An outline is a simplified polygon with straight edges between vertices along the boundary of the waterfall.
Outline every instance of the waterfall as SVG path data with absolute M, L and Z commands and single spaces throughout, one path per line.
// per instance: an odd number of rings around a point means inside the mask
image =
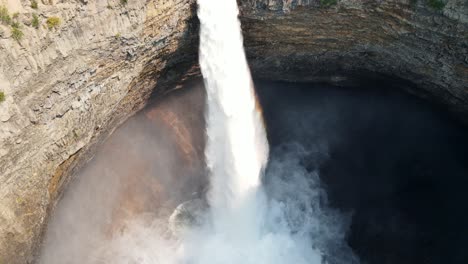
M 249 69 L 243 47 L 243 42 L 238 14 L 237 2 L 233 0 L 199 0 L 198 15 L 201 23 L 200 36 L 200 64 L 207 93 L 207 144 L 205 154 L 208 167 L 211 173 L 211 187 L 209 195 L 209 202 L 213 211 L 234 209 L 241 203 L 247 194 L 255 191 L 260 185 L 260 176 L 268 158 L 268 145 L 262 120 L 261 114 L 257 109 L 255 94 Z
M 320 263 L 322 257 L 311 246 L 307 232 L 298 232 L 299 236 L 292 236 L 283 212 L 283 204 L 272 201 L 274 207 L 270 207 L 261 183 L 261 176 L 268 159 L 268 144 L 261 114 L 259 110 L 249 69 L 245 56 L 236 0 L 198 0 L 198 15 L 201 24 L 200 33 L 200 64 L 207 93 L 206 131 L 207 141 L 205 156 L 210 173 L 210 189 L 208 195 L 208 201 L 210 208 L 210 224 L 200 229 L 194 229 L 192 234 L 183 244 L 183 259 L 191 263 L 218 263 L 222 264 L 237 263 L 261 264 L 284 263 Z
M 271 175 L 268 199 L 260 178 L 268 160 L 269 149 L 262 117 L 257 104 L 252 80 L 243 47 L 243 41 L 236 0 L 198 0 L 198 15 L 200 22 L 200 64 L 207 93 L 206 131 L 207 141 L 205 156 L 210 173 L 210 187 L 208 198 L 211 213 L 206 226 L 193 229 L 193 233 L 186 238 L 183 244 L 183 259 L 189 263 L 202 264 L 228 264 L 233 263 L 260 264 L 307 263 L 318 264 L 327 262 L 324 258 L 324 248 L 331 246 L 339 249 L 344 234 L 333 214 L 324 213 L 319 203 L 321 193 L 317 173 L 308 173 L 295 159 L 300 150 L 282 153 L 289 159 L 285 160 L 275 160 L 271 165 L 277 169 Z M 355 263 L 352 254 L 345 255 L 346 263 Z M 332 258 L 336 259 L 340 258 L 337 250 Z M 327 224 L 334 222 L 334 227 Z
M 318 172 L 304 168 L 299 160 L 307 153 L 299 146 L 272 150 L 267 173 L 262 181 L 263 172 L 269 158 L 269 148 L 263 121 L 243 47 L 243 42 L 236 0 L 198 0 L 198 14 L 200 21 L 200 64 L 206 90 L 206 143 L 205 156 L 210 175 L 210 187 L 206 197 L 195 197 L 178 205 L 170 216 L 165 210 L 135 215 L 116 229 L 112 224 L 113 213 L 92 212 L 89 223 L 86 215 L 80 215 L 83 200 L 80 192 L 73 192 L 69 199 L 77 205 L 60 213 L 57 224 L 62 229 L 73 234 L 71 242 L 63 243 L 69 237 L 55 234 L 57 240 L 51 240 L 39 263 L 77 263 L 100 264 L 104 263 L 123 264 L 133 263 L 144 264 L 293 264 L 358 263 L 351 251 L 344 242 L 346 228 L 340 215 L 323 207 L 324 196 L 320 186 Z M 103 171 L 105 177 L 113 177 L 112 170 L 98 165 L 98 172 Z M 177 161 L 169 156 L 161 165 L 177 166 Z M 178 193 L 182 188 L 168 186 L 166 193 Z M 89 185 L 82 185 L 82 193 L 88 194 Z M 131 200 L 129 204 L 139 206 L 139 202 Z M 108 225 L 113 228 L 105 229 L 99 230 Z M 95 202 L 88 197 L 90 203 Z M 148 192 L 154 192 L 153 187 Z
M 206 143 L 205 156 L 210 175 L 210 188 L 207 194 L 208 207 L 204 198 L 191 199 L 180 204 L 166 220 L 163 216 L 150 220 L 144 216 L 129 221 L 122 230 L 105 243 L 94 243 L 90 253 L 83 254 L 83 258 L 71 257 L 77 261 L 69 263 L 162 264 L 278 264 L 291 263 L 298 264 L 357 263 L 351 251 L 343 244 L 345 231 L 339 215 L 322 207 L 323 193 L 320 187 L 317 171 L 310 172 L 300 164 L 299 160 L 305 151 L 300 146 L 292 148 L 282 148 L 279 154 L 273 148 L 264 181 L 262 176 L 269 157 L 269 149 L 264 126 L 244 50 L 236 0 L 198 0 L 198 15 L 201 23 L 199 59 L 206 90 Z M 58 263 L 62 263 L 60 257 L 52 246 L 51 257 L 57 256 Z

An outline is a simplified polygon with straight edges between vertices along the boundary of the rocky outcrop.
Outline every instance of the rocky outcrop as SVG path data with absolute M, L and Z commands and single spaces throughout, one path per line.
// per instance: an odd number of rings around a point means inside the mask
M 10 11 L 24 35 L 15 41 L 11 25 L 0 24 L 0 92 L 4 92 L 6 101 L 0 102 L 0 263 L 32 263 L 40 241 L 48 215 L 73 171 L 92 156 L 97 144 L 119 124 L 142 107 L 150 96 L 164 94 L 185 76 L 190 75 L 197 59 L 197 21 L 195 17 L 195 0 L 136 1 L 110 0 L 39 1 L 37 9 L 31 7 L 31 2 L 24 0 L 0 0 Z M 444 105 L 461 119 L 468 122 L 468 34 L 468 3 L 463 0 L 401 0 L 379 1 L 351 0 L 239 0 L 246 48 L 253 72 L 258 77 L 277 80 L 347 82 L 350 78 L 370 73 L 397 77 L 415 84 L 412 92 Z M 59 26 L 46 23 L 49 17 L 59 17 Z M 33 22 L 33 13 L 38 17 L 37 30 Z
M 284 79 L 298 81 L 323 81 L 339 83 L 353 77 L 365 75 L 368 79 L 369 73 L 391 76 L 410 81 L 416 86 L 412 92 L 441 104 L 456 114 L 463 121 L 468 122 L 468 2 L 461 0 L 435 1 L 417 0 L 366 1 L 352 0 L 330 1 L 298 0 L 242 0 L 242 22 L 247 53 L 254 72 L 259 77 L 270 79 Z M 435 6 L 434 2 L 441 2 L 441 6 Z
M 20 41 L 11 39 L 10 26 L 4 24 L 0 27 L 4 33 L 0 40 L 0 89 L 5 95 L 5 101 L 0 104 L 0 263 L 32 263 L 48 213 L 64 184 L 68 181 L 71 168 L 85 160 L 92 154 L 91 146 L 130 115 L 142 107 L 152 92 L 165 93 L 167 88 L 165 84 L 177 79 L 187 71 L 184 62 L 190 61 L 190 66 L 196 58 L 196 28 L 192 28 L 194 1 L 177 0 L 169 1 L 48 1 L 40 2 L 37 9 L 30 8 L 30 1 L 9 0 L 7 5 L 12 17 L 14 12 L 19 12 L 16 18 L 24 35 Z M 61 25 L 49 29 L 46 22 L 48 17 L 58 17 Z M 32 14 L 37 14 L 40 20 L 38 29 L 28 25 L 32 18 Z M 177 64 L 177 71 L 172 70 Z

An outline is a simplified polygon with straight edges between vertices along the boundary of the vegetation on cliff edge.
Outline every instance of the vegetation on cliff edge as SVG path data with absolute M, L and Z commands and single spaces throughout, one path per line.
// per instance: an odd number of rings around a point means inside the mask
M 13 22 L 11 26 L 11 30 L 12 38 L 17 41 L 19 41 L 23 38 L 24 34 L 21 30 L 20 28 L 20 24 L 17 22 Z
M 60 25 L 61 22 L 59 17 L 53 16 L 46 19 L 48 20 L 46 22 L 49 29 L 56 28 Z
M 338 1 L 336 0 L 320 0 L 320 1 L 321 6 L 330 7 L 328 6 L 336 5 Z
M 38 2 L 36 0 L 32 0 L 31 3 L 31 8 L 36 9 L 38 9 Z
M 7 7 L 3 6 L 0 6 L 0 22 L 7 25 L 10 25 L 12 20 L 8 10 Z
M 432 8 L 437 10 L 441 10 L 445 7 L 446 3 L 444 1 L 440 0 L 427 0 L 428 5 Z
M 446 5 L 446 0 L 424 0 L 422 3 L 422 5 L 427 6 L 435 10 L 441 11 L 442 10 L 443 10 Z M 419 1 L 420 0 L 409 0 L 410 5 L 414 8 L 415 7 L 416 7 Z
M 37 15 L 35 14 L 33 14 L 32 17 L 31 25 L 35 28 L 38 29 L 39 27 L 39 19 Z

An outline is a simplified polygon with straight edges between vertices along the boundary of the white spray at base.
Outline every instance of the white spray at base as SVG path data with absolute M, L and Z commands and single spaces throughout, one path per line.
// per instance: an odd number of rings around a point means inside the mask
M 121 250 L 110 253 L 119 256 L 115 263 L 166 264 L 286 264 L 356 263 L 356 259 L 344 242 L 346 224 L 340 214 L 321 205 L 327 199 L 320 186 L 317 172 L 308 172 L 299 162 L 302 157 L 309 154 L 299 145 L 288 145 L 276 151 L 270 162 L 266 180 L 262 182 L 262 174 L 268 160 L 269 149 L 261 114 L 258 109 L 250 73 L 244 51 L 236 0 L 198 0 L 198 15 L 201 23 L 200 34 L 200 64 L 207 92 L 206 133 L 207 138 L 205 156 L 210 175 L 210 188 L 207 195 L 208 211 L 195 202 L 190 201 L 179 206 L 171 217 L 169 226 L 175 235 L 165 236 L 159 221 L 149 228 L 137 224 L 125 235 L 114 241 Z M 186 226 L 175 232 L 174 223 L 179 218 L 184 218 L 184 214 L 198 219 L 185 222 Z
M 261 175 L 268 159 L 268 145 L 260 111 L 256 105 L 256 99 L 252 81 L 244 50 L 236 0 L 198 0 L 198 15 L 200 22 L 200 64 L 207 93 L 207 142 L 205 157 L 210 173 L 210 189 L 208 195 L 210 214 L 206 225 L 199 228 L 191 230 L 185 239 L 183 250 L 183 262 L 201 264 L 218 263 L 227 264 L 232 263 L 261 264 L 284 263 L 322 263 L 321 253 L 313 248 L 308 232 L 296 231 L 296 236 L 292 234 L 284 214 L 284 203 L 268 202 L 261 184 Z
M 257 108 L 251 77 L 244 53 L 236 0 L 198 0 L 199 7 L 198 12 L 201 24 L 200 37 L 200 63 L 207 92 L 207 143 L 205 155 L 210 174 L 210 187 L 207 197 L 209 208 L 200 200 L 187 201 L 179 206 L 167 221 L 166 214 L 160 217 L 142 217 L 126 223 L 125 228 L 114 232 L 110 239 L 90 235 L 98 232 L 99 226 L 92 225 L 92 221 L 84 221 L 86 233 L 79 228 L 70 232 L 76 239 L 59 236 L 60 240 L 52 241 L 38 263 L 45 264 L 102 264 L 106 263 L 121 264 L 294 264 L 347 264 L 359 262 L 345 242 L 347 220 L 335 211 L 326 208 L 326 195 L 321 188 L 317 171 L 306 171 L 300 160 L 320 163 L 320 156 L 327 151 L 321 148 L 304 150 L 300 145 L 288 144 L 273 149 L 264 180 L 262 176 L 268 157 L 269 150 L 261 115 Z M 75 227 L 75 215 L 66 210 L 62 216 L 63 227 Z M 81 192 L 77 192 L 70 199 L 80 205 L 83 199 Z M 84 191 L 89 189 L 88 185 L 83 185 Z M 177 222 L 184 218 L 192 220 Z
M 211 173 L 211 187 L 208 198 L 211 209 L 214 215 L 214 224 L 222 224 L 218 216 L 229 218 L 240 216 L 235 211 L 240 208 L 251 193 L 252 196 L 260 186 L 260 175 L 268 160 L 268 144 L 261 116 L 256 106 L 256 100 L 250 73 L 243 49 L 243 42 L 240 27 L 237 4 L 235 0 L 199 0 L 198 15 L 201 23 L 200 34 L 200 64 L 207 93 L 207 112 L 206 116 L 207 126 L 207 143 L 205 154 L 207 165 Z

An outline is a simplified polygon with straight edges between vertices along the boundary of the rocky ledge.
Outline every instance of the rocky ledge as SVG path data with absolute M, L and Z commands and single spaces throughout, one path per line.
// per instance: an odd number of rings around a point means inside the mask
M 0 44 L 0 263 L 34 263 L 48 216 L 74 171 L 89 159 L 100 142 L 128 117 L 143 107 L 150 96 L 161 96 L 177 86 L 177 81 L 196 73 L 198 23 L 195 17 L 195 0 L 136 1 L 116 0 L 105 1 L 97 0 L 54 1 L 0 0 Z M 411 92 L 446 107 L 459 119 L 468 122 L 468 3 L 463 0 L 397 0 L 381 1 L 347 0 L 239 0 L 247 54 L 256 77 L 283 80 L 346 83 L 359 76 L 389 76 L 411 82 L 414 88 Z M 9 15 L 9 21 L 5 15 L 5 9 Z

